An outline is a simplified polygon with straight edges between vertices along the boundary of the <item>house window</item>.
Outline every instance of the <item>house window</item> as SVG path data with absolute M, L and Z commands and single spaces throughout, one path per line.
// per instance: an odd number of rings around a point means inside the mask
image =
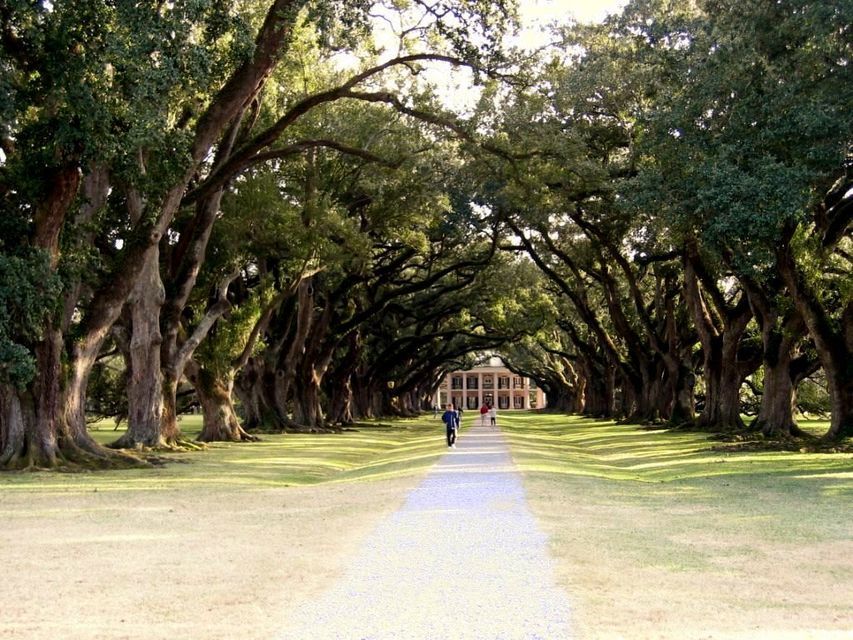
M 467 409 L 471 410 L 479 408 L 478 407 L 478 398 L 475 396 L 469 396 L 467 399 Z
M 467 389 L 474 390 L 478 389 L 478 376 L 467 376 Z
M 503 377 L 503 376 L 498 378 L 498 389 L 509 389 L 509 377 Z
M 457 389 L 461 390 L 462 388 L 463 379 L 462 376 L 453 376 L 451 380 L 451 389 Z
M 514 375 L 513 380 L 513 388 L 515 389 L 519 389 L 523 388 L 523 378 Z
M 493 389 L 494 387 L 494 380 L 492 376 L 485 376 L 483 379 L 483 389 Z
M 524 397 L 522 396 L 515 396 L 513 399 L 513 405 L 515 409 L 523 409 L 524 407 Z
M 498 407 L 501 409 L 508 409 L 509 407 L 509 398 L 506 396 L 500 396 L 498 399 Z

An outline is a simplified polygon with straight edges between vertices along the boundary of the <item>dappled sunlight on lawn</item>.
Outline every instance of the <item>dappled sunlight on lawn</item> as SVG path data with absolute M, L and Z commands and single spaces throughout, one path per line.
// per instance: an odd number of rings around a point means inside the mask
M 68 492 L 162 490 L 171 488 L 216 485 L 244 490 L 334 482 L 345 483 L 402 477 L 424 471 L 447 452 L 442 423 L 427 416 L 417 419 L 399 420 L 389 423 L 360 423 L 355 429 L 338 434 L 262 434 L 260 443 L 211 443 L 202 451 L 161 454 L 167 462 L 164 467 L 80 474 L 10 474 L 2 477 L 3 490 Z M 667 483 L 680 480 L 756 474 L 821 478 L 824 491 L 835 495 L 853 491 L 853 455 L 786 452 L 716 452 L 706 434 L 644 429 L 638 426 L 585 418 L 527 412 L 504 412 L 499 422 L 499 431 L 472 430 L 465 424 L 460 434 L 460 447 L 452 450 L 457 470 L 497 451 L 489 445 L 502 434 L 510 441 L 514 459 L 521 471 L 564 476 L 592 477 L 646 483 Z M 111 442 L 122 433 L 103 423 L 92 432 L 100 442 Z M 187 438 L 196 437 L 201 427 L 199 415 L 182 419 L 182 428 Z M 478 446 L 467 451 L 465 441 Z
M 77 492 L 162 490 L 211 486 L 242 490 L 388 479 L 416 474 L 428 468 L 445 452 L 443 427 L 436 421 L 425 418 L 404 420 L 380 424 L 360 423 L 357 428 L 334 434 L 260 434 L 260 442 L 235 443 L 223 442 L 209 443 L 200 451 L 159 453 L 165 465 L 147 469 L 133 469 L 118 471 L 98 471 L 82 474 L 8 474 L 0 477 L 4 490 L 67 493 Z M 117 439 L 123 431 L 114 431 L 110 423 L 101 423 L 93 427 L 93 437 L 105 444 Z M 196 438 L 201 428 L 200 416 L 186 416 L 180 425 L 186 438 Z
M 853 495 L 853 454 L 766 450 L 715 450 L 720 443 L 703 433 L 645 429 L 641 426 L 560 415 L 517 413 L 503 415 L 503 427 L 515 462 L 524 473 L 527 498 L 551 539 L 561 581 L 576 598 L 581 635 L 592 638 L 685 638 L 689 637 L 752 638 L 842 638 L 850 633 L 824 629 L 848 627 L 851 578 L 849 512 Z M 777 633 L 776 623 L 782 615 L 792 634 Z M 729 626 L 744 630 L 736 635 L 728 633 Z
M 515 461 L 523 471 L 658 483 L 693 478 L 748 474 L 792 475 L 798 477 L 814 473 L 826 478 L 841 479 L 853 466 L 853 454 L 826 454 L 768 451 L 764 452 L 719 452 L 712 449 L 715 443 L 706 434 L 660 430 L 647 430 L 635 425 L 585 419 L 570 416 L 526 413 L 504 415 L 502 427 L 511 444 Z M 846 485 L 833 490 L 845 490 Z

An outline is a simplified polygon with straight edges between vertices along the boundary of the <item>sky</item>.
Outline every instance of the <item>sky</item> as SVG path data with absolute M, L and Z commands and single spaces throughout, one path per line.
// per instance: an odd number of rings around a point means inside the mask
M 618 12 L 627 2 L 627 0 L 519 0 L 519 6 L 522 22 L 528 25 L 545 24 L 554 20 L 561 20 L 567 17 L 572 17 L 581 22 L 590 22 L 601 21 L 610 13 Z
M 519 15 L 522 29 L 518 35 L 509 39 L 510 44 L 533 51 L 552 39 L 543 33 L 548 25 L 555 22 L 566 22 L 572 18 L 579 22 L 600 22 L 609 14 L 618 12 L 627 4 L 628 0 L 519 0 Z M 435 69 L 425 73 L 429 81 L 439 86 L 439 91 L 446 106 L 460 114 L 470 112 L 476 101 L 479 90 L 471 85 L 471 74 L 466 70 Z

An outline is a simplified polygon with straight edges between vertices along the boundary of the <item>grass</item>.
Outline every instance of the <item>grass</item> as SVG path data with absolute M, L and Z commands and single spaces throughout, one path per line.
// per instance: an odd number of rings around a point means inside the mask
M 529 502 L 543 529 L 549 534 L 558 579 L 573 599 L 578 635 L 589 640 L 664 638 L 841 638 L 853 627 L 853 538 L 848 515 L 853 505 L 853 455 L 765 451 L 765 452 L 717 452 L 705 434 L 647 430 L 635 426 L 575 417 L 503 411 L 498 419 L 524 477 Z M 170 615 L 183 621 L 183 602 L 203 597 L 202 611 L 234 606 L 234 614 L 209 617 L 209 624 L 234 620 L 234 627 L 197 637 L 234 637 L 244 618 L 254 620 L 247 638 L 273 637 L 274 627 L 259 624 L 255 602 L 268 598 L 263 618 L 288 606 L 270 595 L 307 588 L 315 592 L 334 579 L 354 545 L 368 535 L 374 522 L 396 508 L 419 475 L 445 452 L 442 423 L 429 417 L 359 426 L 358 430 L 337 435 L 265 435 L 261 443 L 213 444 L 199 452 L 166 454 L 172 462 L 156 469 L 62 473 L 0 473 L 0 506 L 6 523 L 0 556 L 11 575 L 23 577 L 6 585 L 8 593 L 44 594 L 42 602 L 9 614 L 22 634 L 12 638 L 51 636 L 42 612 L 56 600 L 65 604 L 69 621 L 85 610 L 91 624 L 111 630 L 100 636 L 87 635 L 85 624 L 77 637 L 116 637 L 111 624 L 136 597 L 141 575 L 172 547 L 173 597 L 161 597 L 162 584 L 154 582 L 146 595 L 159 608 L 165 602 L 177 603 Z M 218 595 L 197 584 L 239 584 L 247 595 L 244 608 L 229 591 Z M 152 634 L 150 614 L 127 637 L 174 637 L 173 629 Z M 91 433 L 108 444 L 119 435 L 109 424 L 94 425 Z M 198 415 L 182 419 L 184 435 L 194 437 L 201 430 Z M 68 586 L 64 599 L 44 587 L 51 579 Z M 99 612 L 101 595 L 119 590 L 114 604 Z M 91 574 L 101 581 L 96 589 L 78 578 Z M 133 541 L 135 553 L 126 554 L 124 541 Z M 0 590 L 4 602 L 16 601 Z
M 559 579 L 577 602 L 577 626 L 583 638 L 837 638 L 853 627 L 853 607 L 844 595 L 853 592 L 853 537 L 847 515 L 853 506 L 853 453 L 825 454 L 776 451 L 727 453 L 711 450 L 718 443 L 699 433 L 645 430 L 637 426 L 578 417 L 503 413 L 500 423 L 510 442 L 514 460 L 525 474 L 528 500 L 550 537 Z
M 0 475 L 0 487 L 4 490 L 55 492 L 119 491 L 168 489 L 218 485 L 235 489 L 255 489 L 386 478 L 415 474 L 427 468 L 443 453 L 443 429 L 439 421 L 424 417 L 416 419 L 397 420 L 392 423 L 364 422 L 355 430 L 337 434 L 307 434 L 263 435 L 260 443 L 211 443 L 201 452 L 166 454 L 167 465 L 153 469 L 147 469 L 66 474 L 48 473 Z M 104 444 L 114 441 L 122 432 L 114 430 L 111 421 L 94 424 L 90 430 L 95 439 Z M 184 435 L 194 439 L 201 430 L 201 416 L 185 416 L 180 423 Z
M 836 492 L 849 492 L 853 490 L 853 454 L 823 454 L 780 451 L 724 452 L 711 450 L 720 443 L 709 440 L 706 434 L 663 430 L 645 430 L 636 426 L 579 417 L 554 416 L 546 414 L 520 413 L 504 415 L 502 426 L 512 444 L 516 460 L 524 470 L 597 477 L 615 480 L 629 480 L 648 483 L 665 483 L 693 478 L 752 475 L 789 476 L 819 476 L 827 482 L 827 489 Z M 823 428 L 815 421 L 810 421 L 810 428 L 819 431 Z
M 325 435 L 265 435 L 261 443 L 213 444 L 200 451 L 164 455 L 167 465 L 145 469 L 60 473 L 0 473 L 0 563 L 4 568 L 4 580 L 0 580 L 0 601 L 4 602 L 0 635 L 3 639 L 61 638 L 65 640 L 200 638 L 236 638 L 258 640 L 278 637 L 289 612 L 335 582 L 354 553 L 382 518 L 397 510 L 424 470 L 445 450 L 443 429 L 439 420 L 423 419 L 361 425 L 357 431 Z M 93 425 L 92 434 L 106 444 L 121 434 L 109 424 Z M 185 436 L 194 437 L 200 431 L 199 417 L 190 415 L 181 421 Z
M 703 434 L 674 431 L 647 431 L 637 426 L 577 417 L 528 414 L 506 415 L 502 427 L 508 435 L 516 464 L 528 475 L 566 483 L 576 489 L 580 479 L 588 479 L 583 485 L 587 491 L 598 490 L 602 501 L 612 500 L 665 513 L 671 509 L 697 515 L 700 521 L 725 514 L 736 524 L 753 521 L 764 531 L 784 534 L 790 540 L 834 539 L 850 531 L 848 522 L 837 514 L 853 505 L 853 454 L 826 454 L 777 451 L 728 453 L 711 450 L 716 443 Z

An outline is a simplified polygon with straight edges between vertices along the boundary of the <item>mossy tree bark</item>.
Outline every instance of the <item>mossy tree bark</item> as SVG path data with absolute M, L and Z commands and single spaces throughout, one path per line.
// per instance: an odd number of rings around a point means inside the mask
M 334 424 L 351 424 L 355 420 L 353 402 L 354 396 L 352 380 L 356 372 L 361 354 L 361 335 L 359 330 L 352 331 L 346 341 L 346 350 L 342 358 L 338 361 L 328 377 L 327 385 L 329 400 L 329 421 Z
M 44 367 L 38 371 L 32 387 L 13 402 L 6 392 L 4 419 L 14 420 L 14 424 L 0 425 L 4 447 L 3 461 L 17 464 L 23 457 L 32 459 L 34 466 L 55 465 L 61 451 L 68 448 L 65 458 L 80 454 L 108 457 L 88 435 L 85 422 L 86 384 L 99 351 L 148 261 L 147 257 L 160 241 L 171 223 L 190 181 L 225 127 L 258 89 L 289 42 L 289 33 L 305 0 L 275 0 L 258 34 L 254 54 L 232 73 L 195 125 L 189 150 L 189 166 L 179 170 L 159 198 L 151 197 L 142 220 L 130 230 L 114 263 L 116 268 L 97 283 L 77 312 L 82 314 L 73 344 L 68 345 L 67 392 L 64 399 L 59 354 L 65 349 L 63 332 L 56 334 L 61 322 L 56 319 L 46 333 L 47 342 L 33 350 Z M 35 206 L 35 231 L 31 239 L 33 246 L 44 248 L 52 257 L 54 268 L 59 251 L 58 238 L 76 196 L 80 177 L 86 170 L 77 160 L 61 165 L 59 179 L 49 179 L 48 199 Z M 128 204 L 137 200 L 132 187 L 126 187 Z M 158 393 L 156 384 L 146 386 L 152 396 Z M 145 365 L 138 363 L 134 366 L 138 372 Z M 152 402 L 140 401 L 138 407 Z
M 789 243 L 784 243 L 777 254 L 781 277 L 789 290 L 814 342 L 822 366 L 826 375 L 831 403 L 831 425 L 823 438 L 829 441 L 836 441 L 853 436 L 853 300 L 842 301 L 843 306 L 836 322 L 796 263 Z M 853 209 L 853 205 L 848 205 L 848 209 Z
M 705 390 L 705 403 L 698 420 L 699 427 L 712 430 L 744 429 L 745 425 L 741 417 L 740 390 L 746 377 L 757 369 L 760 363 L 759 354 L 750 354 L 748 358 L 741 358 L 741 340 L 752 317 L 752 313 L 747 296 L 741 291 L 732 303 L 727 301 L 714 280 L 705 270 L 695 249 L 690 250 L 684 260 L 685 296 L 692 312 L 702 347 L 703 361 L 702 365 Z M 706 303 L 706 295 L 700 287 L 700 278 L 713 303 L 713 308 Z
M 140 275 L 135 288 L 128 300 L 131 318 L 130 357 L 130 374 L 128 384 L 128 430 L 112 445 L 117 448 L 163 448 L 175 445 L 179 437 L 176 423 L 174 433 L 166 433 L 160 428 L 163 409 L 163 387 L 161 375 L 161 353 L 160 310 L 165 299 L 165 293 L 159 270 L 159 248 L 154 244 L 145 257 L 145 265 Z
M 201 367 L 195 362 L 191 361 L 187 366 L 187 374 L 197 393 L 202 410 L 203 418 L 203 428 L 197 440 L 203 442 L 226 441 L 236 442 L 257 441 L 257 437 L 246 432 L 242 427 L 233 405 L 232 394 L 234 379 L 231 373 L 221 376 L 216 375 L 213 371 Z
M 688 320 L 677 308 L 676 302 L 683 289 L 677 285 L 677 272 L 669 263 L 678 255 L 646 256 L 641 268 L 646 269 L 650 263 L 654 263 L 654 287 L 650 302 L 641 289 L 638 274 L 616 245 L 608 241 L 605 235 L 592 225 L 586 225 L 588 232 L 598 238 L 622 272 L 629 289 L 634 311 L 650 347 L 657 355 L 664 370 L 651 373 L 659 381 L 661 373 L 667 390 L 662 389 L 648 400 L 657 403 L 656 412 L 673 425 L 691 424 L 695 419 L 694 385 L 695 377 L 692 370 L 691 351 L 696 339 Z M 654 316 L 651 310 L 658 310 Z
M 805 334 L 805 325 L 796 309 L 780 310 L 774 300 L 781 295 L 782 283 L 775 278 L 768 283 L 766 287 L 749 277 L 742 277 L 755 317 L 761 331 L 763 351 L 764 384 L 759 413 L 749 427 L 761 431 L 766 437 L 787 438 L 806 435 L 798 427 L 795 420 L 796 386 L 798 375 L 794 365 L 798 347 Z

